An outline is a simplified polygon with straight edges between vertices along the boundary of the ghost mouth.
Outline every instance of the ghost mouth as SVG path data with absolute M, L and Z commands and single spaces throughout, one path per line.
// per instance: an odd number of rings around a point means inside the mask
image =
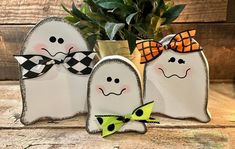
M 127 88 L 123 88 L 120 92 L 121 93 L 110 92 L 106 94 L 104 92 L 102 88 L 99 88 L 100 91 L 101 89 L 102 94 L 105 96 L 113 95 L 120 96 L 126 89 Z
M 41 48 L 41 50 L 43 50 L 47 52 L 51 57 L 54 57 L 58 54 L 63 54 L 67 56 L 73 48 L 72 46 L 68 51 L 68 53 L 62 52 L 58 52 L 54 54 L 52 54 L 49 52 L 50 51 L 45 48 Z
M 180 78 L 178 79 L 183 79 L 187 77 L 188 71 L 192 68 L 188 68 L 186 71 L 184 76 L 180 76 L 176 74 L 173 74 L 169 76 L 167 76 L 162 68 L 157 68 L 162 71 L 163 75 L 167 78 L 175 77 L 173 76 Z

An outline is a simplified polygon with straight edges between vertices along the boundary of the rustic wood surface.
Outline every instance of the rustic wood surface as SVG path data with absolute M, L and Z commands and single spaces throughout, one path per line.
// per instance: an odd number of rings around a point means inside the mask
M 209 95 L 209 110 L 212 116 L 212 120 L 208 123 L 202 123 L 192 120 L 180 120 L 172 119 L 157 115 L 153 115 L 161 119 L 161 125 L 149 124 L 148 127 L 148 131 L 146 134 L 142 135 L 134 133 L 116 134 L 106 138 L 102 138 L 99 134 L 89 135 L 85 130 L 85 116 L 79 116 L 71 119 L 60 121 L 49 121 L 39 122 L 33 125 L 28 126 L 24 126 L 19 122 L 19 118 L 21 111 L 21 97 L 18 82 L 0 82 L 0 148 L 183 148 L 235 148 L 235 111 L 234 84 L 229 83 L 215 84 L 211 84 Z
M 233 22 L 234 24 L 235 20 L 235 13 L 234 9 L 235 5 L 235 1 L 234 0 L 230 0 L 228 1 L 227 16 L 227 22 Z
M 173 24 L 175 32 L 179 32 L 188 29 L 193 29 L 193 28 L 197 30 L 197 34 L 196 38 L 199 42 L 204 48 L 204 51 L 209 63 L 210 67 L 210 80 L 216 80 L 233 81 L 235 77 L 235 45 L 234 47 L 235 39 L 235 23 L 214 23 L 210 24 L 200 23 L 195 24 Z M 0 80 L 18 80 L 18 66 L 15 59 L 13 57 L 14 54 L 19 54 L 24 38 L 29 30 L 34 26 L 30 25 L 10 25 L 12 26 L 4 25 L 0 25 L 0 50 L 2 54 L 0 56 Z
M 210 72 L 210 79 L 213 80 L 227 80 L 234 81 L 235 79 L 235 23 L 213 23 L 207 24 L 203 23 L 199 23 L 197 24 L 177 24 L 173 25 L 174 29 L 176 33 L 187 29 L 195 29 L 197 30 L 196 39 L 204 49 L 204 52 L 207 58 L 209 64 Z
M 52 16 L 64 16 L 68 14 L 62 9 L 61 4 L 62 2 L 66 7 L 71 7 L 72 1 L 68 0 L 46 0 L 40 1 L 42 0 L 37 0 L 31 1 L 33 0 L 1 0 L 0 3 L 0 23 L 3 24 L 34 24 L 38 22 L 40 20 L 47 17 Z
M 181 120 L 171 119 L 157 115 L 153 116 L 160 117 L 161 123 L 160 125 L 149 124 L 147 133 L 143 135 L 133 133 L 117 134 L 103 139 L 100 134 L 90 135 L 85 131 L 85 115 L 62 121 L 45 121 L 29 126 L 24 126 L 20 123 L 19 119 L 22 107 L 19 83 L 16 81 L 0 81 L 0 148 L 7 148 L 11 149 L 20 148 L 107 148 L 113 148 L 117 149 L 122 148 L 191 148 L 226 148 L 231 149 L 235 148 L 235 64 L 235 13 L 234 8 L 235 4 L 235 0 L 174 0 L 176 4 L 187 4 L 187 5 L 181 16 L 175 21 L 174 28 L 175 32 L 193 28 L 197 29 L 197 39 L 205 49 L 204 51 L 208 59 L 210 66 L 210 79 L 214 81 L 227 82 L 231 83 L 223 83 L 211 84 L 209 95 L 209 110 L 212 116 L 212 120 L 208 123 L 201 123 L 194 120 Z M 37 0 L 0 0 L 0 7 L 0 80 L 14 80 L 18 79 L 18 75 L 17 64 L 11 55 L 18 54 L 25 36 L 35 23 L 44 18 L 50 16 L 65 16 L 66 14 L 60 6 L 61 1 L 70 8 L 71 0 L 45 0 L 41 1 Z M 76 1 L 77 6 L 81 3 Z
M 33 0 L 26 0 L 22 1 L 18 0 L 0 0 L 0 24 L 33 24 L 46 17 L 51 16 L 65 16 L 66 13 L 59 4 L 63 3 L 70 8 L 71 6 L 71 0 L 42 0 L 44 1 L 37 0 L 31 1 Z M 211 22 L 226 21 L 227 13 L 227 6 L 228 0 L 174 0 L 176 4 L 185 4 L 187 5 L 185 9 L 181 15 L 175 22 Z
M 235 23 L 230 22 L 235 22 L 235 18 L 234 7 L 235 1 L 231 0 L 174 0 L 175 4 L 187 4 L 185 9 L 174 25 L 175 31 L 176 32 L 188 29 L 194 28 L 198 30 L 197 38 L 205 50 L 204 50 L 210 65 L 210 79 L 213 81 L 218 81 L 231 82 L 235 80 L 235 52 L 234 48 L 235 38 Z M 66 14 L 62 9 L 60 4 L 63 3 L 70 8 L 71 0 L 46 0 L 42 1 L 36 0 L 37 1 L 26 0 L 22 1 L 16 0 L 6 1 L 8 0 L 2 0 L 0 3 L 0 49 L 1 53 L 0 58 L 0 80 L 18 80 L 18 73 L 17 64 L 12 55 L 18 54 L 21 48 L 23 40 L 27 33 L 33 26 L 37 22 L 42 19 L 49 16 L 65 16 Z M 78 6 L 81 4 L 81 1 L 75 1 Z M 225 21 L 229 23 L 220 23 Z M 206 23 L 197 23 L 199 22 L 208 22 Z M 188 22 L 196 22 L 194 23 L 186 23 Z M 215 22 L 217 23 L 210 23 Z
M 227 13 L 227 8 L 228 0 L 174 0 L 175 4 L 186 4 L 186 6 L 182 13 L 177 19 L 175 22 L 211 22 L 226 21 Z
M 17 130 L 13 129 L 5 130 L 7 129 L 1 130 L 0 139 L 0 147 L 5 148 L 13 149 L 18 148 L 44 148 L 42 149 L 48 148 L 52 149 L 56 148 L 60 148 L 62 149 L 66 148 L 103 149 L 155 149 L 153 148 L 160 149 L 166 148 L 181 149 L 190 149 L 194 148 L 207 149 L 233 149 L 235 144 L 235 128 L 227 128 L 205 129 L 169 129 L 159 128 L 155 128 L 149 128 L 147 133 L 143 135 L 133 133 L 117 134 L 104 138 L 99 135 L 90 135 L 83 129 L 74 129 L 70 128 L 62 129 L 23 129 Z

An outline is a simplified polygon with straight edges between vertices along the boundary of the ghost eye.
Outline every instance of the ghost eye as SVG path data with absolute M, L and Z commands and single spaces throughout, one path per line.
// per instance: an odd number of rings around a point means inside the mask
M 53 43 L 56 42 L 56 38 L 53 36 L 52 35 L 49 39 L 49 41 Z
M 107 81 L 110 82 L 112 81 L 112 78 L 111 77 L 107 77 Z
M 175 62 L 175 58 L 173 57 L 171 57 L 168 62 Z
M 185 61 L 183 59 L 179 59 L 178 62 L 180 64 L 185 64 Z
M 64 42 L 63 38 L 59 38 L 58 41 L 59 44 L 65 43 Z
M 114 81 L 115 83 L 119 83 L 120 81 L 117 77 Z

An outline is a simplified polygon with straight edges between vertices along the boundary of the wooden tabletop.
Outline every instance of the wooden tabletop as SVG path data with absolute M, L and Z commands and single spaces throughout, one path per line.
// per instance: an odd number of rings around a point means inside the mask
M 219 83 L 210 85 L 209 100 L 209 110 L 212 116 L 212 120 L 208 123 L 202 123 L 192 120 L 177 120 L 164 117 L 160 117 L 161 124 L 159 125 L 148 124 L 148 131 L 146 134 L 128 133 L 123 133 L 115 134 L 106 138 L 102 138 L 99 134 L 91 135 L 86 132 L 85 127 L 85 116 L 80 116 L 68 120 L 48 122 L 42 122 L 29 126 L 25 126 L 20 123 L 19 118 L 22 107 L 20 89 L 18 82 L 5 82 L 0 82 L 0 148 L 93 148 L 126 148 L 147 148 L 145 149 L 154 148 L 230 148 L 235 148 L 235 89 L 233 84 L 226 83 L 228 84 Z

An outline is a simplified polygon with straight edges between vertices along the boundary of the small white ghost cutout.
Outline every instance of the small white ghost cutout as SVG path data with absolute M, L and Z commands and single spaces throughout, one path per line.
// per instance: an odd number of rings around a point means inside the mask
M 86 128 L 89 133 L 95 133 L 101 131 L 101 127 L 95 116 L 98 115 L 118 115 L 123 116 L 127 114 L 131 114 L 136 108 L 142 105 L 142 97 L 140 81 L 138 72 L 136 67 L 127 59 L 121 56 L 108 56 L 104 58 L 99 62 L 95 66 L 90 76 L 88 84 L 88 116 L 87 121 Z M 142 133 L 146 133 L 146 127 L 143 123 L 135 121 L 129 121 L 119 130 L 120 132 L 131 131 Z
M 31 124 L 43 119 L 59 120 L 72 117 L 78 114 L 87 112 L 87 84 L 89 75 L 80 75 L 74 74 L 68 71 L 64 66 L 60 65 L 54 65 L 49 71 L 42 75 L 38 77 L 31 79 L 22 79 L 24 71 L 23 73 L 21 69 L 21 80 L 20 80 L 23 103 L 23 108 L 21 118 L 21 122 L 26 125 Z M 64 59 L 65 55 L 70 52 L 85 51 L 90 51 L 84 39 L 80 33 L 79 30 L 61 18 L 54 17 L 43 20 L 34 27 L 29 33 L 25 40 L 24 45 L 21 52 L 21 55 L 29 55 L 27 54 L 42 55 L 53 59 L 57 59 L 59 60 Z
M 155 105 L 153 111 L 155 113 L 159 113 L 174 118 L 182 119 L 191 118 L 196 119 L 202 122 L 206 122 L 210 121 L 210 115 L 207 108 L 208 100 L 209 76 L 209 72 L 208 63 L 202 51 L 189 53 L 178 53 L 174 51 L 170 49 L 164 51 L 159 57 L 154 60 L 150 62 L 146 63 L 144 73 L 144 102 L 148 102 L 155 99 Z M 160 41 L 161 44 L 166 45 L 170 42 L 174 35 L 168 35 Z

